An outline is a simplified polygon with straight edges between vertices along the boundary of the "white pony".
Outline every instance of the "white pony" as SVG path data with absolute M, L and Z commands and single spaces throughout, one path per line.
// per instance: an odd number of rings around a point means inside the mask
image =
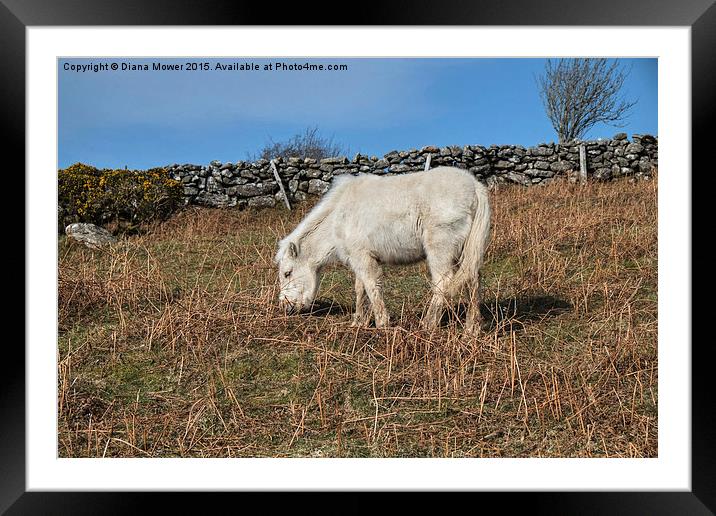
M 368 174 L 338 176 L 332 187 L 291 233 L 280 241 L 275 259 L 278 266 L 280 287 L 279 304 L 289 313 L 311 306 L 316 295 L 322 268 L 329 263 L 343 263 L 355 272 L 356 308 L 352 324 L 357 326 L 368 324 L 370 316 L 368 305 L 372 307 L 376 328 L 388 327 L 389 317 L 382 296 L 382 264 L 410 264 L 426 259 L 431 275 L 433 294 L 423 321 L 424 327 L 435 328 L 439 324 L 445 302 L 469 288 L 466 330 L 479 331 L 481 320 L 479 306 L 479 271 L 488 242 L 490 227 L 490 209 L 487 189 L 465 170 L 441 166 L 430 170 L 396 176 L 380 177 Z

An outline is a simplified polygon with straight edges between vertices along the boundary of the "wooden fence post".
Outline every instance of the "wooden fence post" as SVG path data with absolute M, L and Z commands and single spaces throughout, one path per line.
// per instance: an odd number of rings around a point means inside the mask
M 278 184 L 279 188 L 284 200 L 284 203 L 290 212 L 291 208 L 288 197 L 283 186 L 281 178 L 279 174 L 275 163 L 273 159 L 269 161 L 275 178 Z
M 581 184 L 586 184 L 587 180 L 587 170 L 586 153 L 586 149 L 584 144 L 580 144 L 579 149 L 580 171 L 580 175 L 579 180 Z

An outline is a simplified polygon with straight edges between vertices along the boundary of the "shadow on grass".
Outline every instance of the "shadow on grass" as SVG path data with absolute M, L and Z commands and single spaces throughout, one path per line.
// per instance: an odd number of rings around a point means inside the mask
M 512 331 L 521 329 L 525 323 L 538 321 L 565 313 L 571 310 L 573 306 L 568 302 L 552 295 L 540 295 L 536 296 L 524 296 L 506 299 L 490 303 L 481 303 L 480 310 L 483 320 L 483 329 L 491 331 L 499 327 L 508 328 Z M 442 317 L 441 324 L 447 324 L 454 322 L 464 323 L 466 316 L 467 304 L 463 302 L 458 304 L 453 310 L 448 310 Z
M 506 299 L 495 302 L 481 304 L 480 309 L 483 320 L 482 329 L 492 331 L 501 328 L 505 330 L 514 331 L 522 329 L 526 323 L 538 321 L 565 313 L 571 310 L 573 306 L 568 302 L 552 295 L 539 295 L 535 296 L 524 296 Z M 310 309 L 302 310 L 301 315 L 321 317 L 352 314 L 354 306 L 344 305 L 330 299 L 316 299 Z M 455 323 L 464 324 L 466 318 L 467 304 L 463 302 L 445 311 L 441 320 L 441 326 Z M 421 318 L 422 312 L 415 313 L 416 318 Z M 369 326 L 373 326 L 372 320 Z
M 352 313 L 353 307 L 351 306 L 346 306 L 329 299 L 316 299 L 310 308 L 301 311 L 301 315 L 314 316 L 346 315 Z

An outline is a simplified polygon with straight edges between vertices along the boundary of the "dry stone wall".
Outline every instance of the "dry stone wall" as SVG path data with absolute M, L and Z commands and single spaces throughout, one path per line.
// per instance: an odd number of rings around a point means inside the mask
M 548 183 L 556 176 L 566 175 L 574 179 L 580 168 L 579 145 L 585 145 L 588 178 L 605 181 L 628 176 L 639 178 L 649 177 L 658 166 L 658 140 L 654 136 L 633 134 L 630 141 L 625 133 L 618 133 L 613 138 L 565 144 L 549 143 L 527 148 L 517 145 L 486 146 L 475 145 L 440 147 L 429 146 L 405 151 L 391 151 L 382 157 L 357 155 L 351 159 L 344 157 L 333 157 L 320 160 L 296 158 L 274 160 L 285 191 L 292 203 L 305 201 L 320 196 L 328 190 L 333 178 L 345 174 L 367 173 L 380 175 L 401 174 L 424 170 L 429 155 L 431 168 L 441 165 L 450 165 L 465 169 L 490 186 L 500 183 L 516 183 L 528 186 Z M 217 207 L 271 207 L 282 202 L 282 195 L 268 159 L 252 162 L 239 161 L 234 163 L 213 161 L 208 165 L 174 164 L 167 167 L 172 177 L 184 183 L 185 203 Z

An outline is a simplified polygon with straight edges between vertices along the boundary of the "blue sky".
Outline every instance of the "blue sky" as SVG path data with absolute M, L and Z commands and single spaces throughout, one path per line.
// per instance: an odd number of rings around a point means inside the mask
M 244 160 L 270 140 L 283 141 L 309 127 L 318 127 L 320 134 L 339 142 L 351 152 L 380 156 L 394 149 L 419 148 L 426 145 L 519 144 L 526 146 L 557 140 L 538 95 L 535 77 L 544 70 L 545 59 L 346 59 L 336 58 L 314 59 L 172 59 L 58 59 L 58 100 L 59 168 L 79 161 L 99 167 L 141 169 L 173 163 L 205 164 L 212 160 L 229 161 Z M 657 134 L 657 59 L 622 59 L 622 63 L 631 69 L 624 91 L 626 97 L 639 100 L 623 128 L 602 125 L 592 128 L 586 138 L 610 137 L 617 132 Z M 277 62 L 306 64 L 346 64 L 347 71 L 289 71 L 263 70 L 264 65 Z M 208 63 L 209 70 L 152 71 L 152 63 L 172 64 Z M 259 71 L 215 70 L 215 64 L 249 63 L 259 65 Z M 106 70 L 80 72 L 67 69 L 72 65 L 105 65 Z M 121 70 L 122 64 L 149 65 L 150 71 Z M 116 71 L 110 69 L 113 62 L 121 68 Z

